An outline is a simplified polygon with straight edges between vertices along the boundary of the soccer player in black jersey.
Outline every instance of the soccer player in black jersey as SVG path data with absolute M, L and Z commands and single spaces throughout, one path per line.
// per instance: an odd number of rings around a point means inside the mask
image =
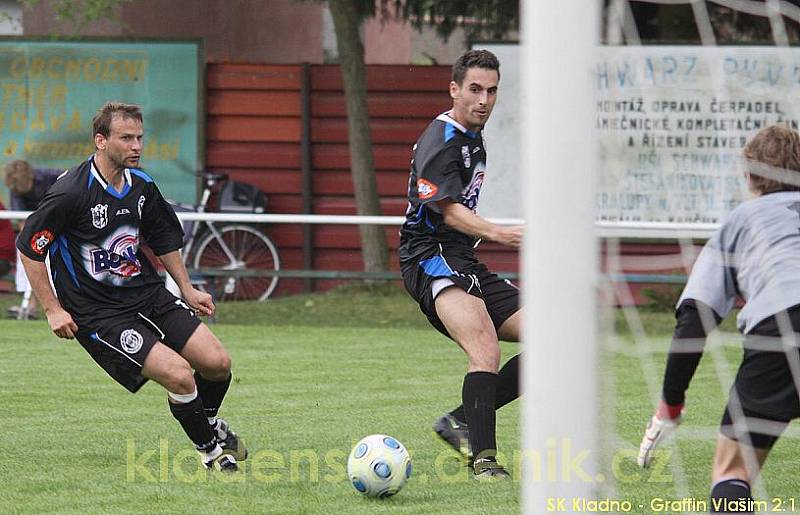
M 44 310 L 53 333 L 62 338 L 76 338 L 101 368 L 133 394 L 150 378 L 167 389 L 169 408 L 199 452 L 204 466 L 230 472 L 238 470 L 236 460 L 247 457 L 243 443 L 217 414 L 231 381 L 230 356 L 195 312 L 212 315 L 215 307 L 209 294 L 193 289 L 180 256 L 183 237 L 182 226 L 150 176 L 138 168 L 143 145 L 143 119 L 139 106 L 107 102 L 93 118 L 95 153 L 82 163 L 60 175 L 28 219 L 16 242 L 30 283 Z M 143 240 L 155 252 L 180 288 L 182 299 L 172 296 L 140 247 Z M 44 260 L 49 253 L 55 294 L 52 290 Z
M 434 422 L 434 431 L 458 452 L 470 459 L 475 477 L 480 480 L 505 478 L 509 475 L 496 460 L 495 410 L 518 397 L 518 355 L 511 359 L 499 371 L 500 351 L 498 340 L 519 341 L 521 318 L 518 289 L 489 271 L 476 257 L 474 248 L 482 238 L 517 248 L 521 245 L 522 227 L 500 227 L 478 216 L 475 211 L 486 171 L 486 149 L 481 132 L 495 105 L 499 80 L 499 63 L 495 55 L 485 49 L 465 52 L 454 64 L 449 90 L 453 103 L 452 109 L 438 116 L 426 129 L 413 148 L 406 219 L 401 229 L 400 262 L 405 286 L 435 328 L 458 343 L 468 357 L 468 371 L 463 382 L 461 405 Z
M 800 356 L 798 349 L 800 336 L 800 134 L 785 125 L 773 125 L 759 131 L 746 145 L 744 151 L 747 184 L 754 197 L 734 209 L 697 258 L 686 286 L 678 302 L 675 328 L 663 380 L 662 399 L 647 426 L 640 447 L 638 462 L 641 467 L 649 466 L 659 443 L 681 423 L 686 392 L 702 356 L 707 335 L 732 311 L 738 297 L 745 302 L 737 317 L 737 326 L 744 336 L 744 353 L 721 420 L 711 475 L 712 483 L 709 505 L 710 512 L 753 512 L 755 507 L 751 498 L 751 488 L 772 448 L 791 420 L 800 418 Z

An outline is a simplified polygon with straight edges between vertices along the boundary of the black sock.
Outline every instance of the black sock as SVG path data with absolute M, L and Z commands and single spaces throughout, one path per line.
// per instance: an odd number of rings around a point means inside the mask
M 462 399 L 466 421 L 469 428 L 471 449 L 475 459 L 496 455 L 495 417 L 495 402 L 497 375 L 489 372 L 470 372 L 464 377 L 462 392 Z
M 210 451 L 216 445 L 216 441 L 203 409 L 203 404 L 199 396 L 188 403 L 178 404 L 169 401 L 170 410 L 172 414 L 180 424 L 189 438 L 199 450 L 206 452 Z
M 226 380 L 220 381 L 212 381 L 204 378 L 197 370 L 194 375 L 199 397 L 202 401 L 206 417 L 216 417 L 230 384 L 232 377 L 230 374 Z
M 508 360 L 500 370 L 498 375 L 496 391 L 495 408 L 498 409 L 513 401 L 519 397 L 519 359 L 520 355 L 518 354 Z
M 508 360 L 500 370 L 497 376 L 495 405 L 495 409 L 499 409 L 519 397 L 519 359 L 520 355 L 516 355 Z M 463 404 L 448 413 L 462 424 L 466 424 L 466 414 L 465 416 Z
M 719 482 L 713 486 L 710 496 L 710 513 L 729 513 L 734 512 L 749 513 L 753 513 L 753 508 L 748 501 L 751 501 L 751 490 L 748 482 L 738 479 L 732 479 Z

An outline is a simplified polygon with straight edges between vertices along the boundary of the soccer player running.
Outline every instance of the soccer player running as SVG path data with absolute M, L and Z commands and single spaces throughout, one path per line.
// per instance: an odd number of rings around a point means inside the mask
M 406 219 L 401 229 L 399 256 L 405 286 L 435 328 L 458 343 L 468 357 L 468 371 L 463 381 L 462 404 L 436 421 L 433 429 L 442 439 L 471 462 L 475 478 L 481 480 L 507 478 L 508 474 L 496 460 L 495 410 L 519 397 L 518 355 L 509 360 L 498 373 L 500 354 L 498 340 L 519 341 L 521 321 L 518 289 L 489 271 L 476 257 L 474 248 L 482 238 L 517 248 L 522 244 L 522 227 L 502 227 L 489 222 L 475 213 L 486 170 L 486 152 L 482 132 L 496 101 L 499 79 L 499 63 L 495 55 L 485 50 L 471 50 L 460 56 L 454 65 L 449 90 L 454 103 L 451 110 L 438 116 L 426 129 L 413 148 Z
M 93 118 L 93 138 L 96 150 L 87 160 L 64 173 L 51 187 L 34 213 L 29 217 L 17 241 L 26 272 L 34 292 L 45 311 L 50 328 L 59 338 L 75 339 L 112 378 L 134 394 L 149 378 L 166 388 L 170 410 L 198 450 L 204 466 L 228 472 L 237 471 L 237 462 L 248 454 L 239 438 L 217 414 L 231 381 L 231 362 L 228 353 L 194 311 L 210 316 L 216 309 L 209 294 L 193 289 L 180 256 L 183 234 L 179 221 L 150 176 L 138 168 L 143 146 L 143 119 L 140 107 L 121 103 L 105 103 Z M 143 237 L 179 286 L 183 301 L 165 290 L 162 280 L 139 246 Z M 44 261 L 49 252 L 56 297 L 51 287 Z
M 655 448 L 681 421 L 686 391 L 702 355 L 706 337 L 734 307 L 737 296 L 746 302 L 737 317 L 737 326 L 744 336 L 744 354 L 721 421 L 712 471 L 712 486 L 709 505 L 712 512 L 744 511 L 751 506 L 751 487 L 770 451 L 790 420 L 800 417 L 800 404 L 797 385 L 800 380 L 800 355 L 797 348 L 800 329 L 800 134 L 782 125 L 774 125 L 761 130 L 744 148 L 747 184 L 754 197 L 738 206 L 708 242 L 699 256 L 678 303 L 675 330 L 667 362 L 660 404 L 647 427 L 638 458 L 640 466 L 647 467 L 653 458 Z

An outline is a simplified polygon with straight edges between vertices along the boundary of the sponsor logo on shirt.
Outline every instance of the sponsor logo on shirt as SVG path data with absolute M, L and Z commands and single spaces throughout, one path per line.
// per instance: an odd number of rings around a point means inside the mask
M 485 174 L 484 164 L 479 162 L 476 166 L 474 175 L 469 185 L 464 190 L 462 194 L 464 198 L 463 205 L 464 205 L 471 210 L 476 211 L 481 188 Z
M 39 255 L 43 255 L 47 247 L 54 239 L 53 233 L 49 230 L 45 229 L 34 234 L 30 241 L 30 246 L 33 251 L 34 252 Z
M 121 215 L 130 214 L 130 211 L 126 208 L 122 208 L 117 210 L 116 215 Z
M 134 354 L 140 350 L 143 344 L 143 338 L 140 333 L 133 329 L 125 329 L 120 336 L 120 344 L 125 352 L 130 354 Z
M 96 206 L 90 209 L 92 218 L 92 223 L 95 228 L 100 229 L 104 228 L 108 222 L 108 204 L 97 204 Z
M 136 276 L 141 272 L 141 264 L 136 257 L 136 253 L 138 249 L 138 237 L 134 235 L 123 233 L 112 240 L 108 249 L 99 248 L 91 250 L 90 254 L 91 260 L 91 271 L 94 276 L 107 272 L 125 278 Z
M 420 178 L 417 182 L 417 191 L 420 199 L 425 200 L 431 198 L 437 194 L 438 190 L 438 186 L 424 179 Z

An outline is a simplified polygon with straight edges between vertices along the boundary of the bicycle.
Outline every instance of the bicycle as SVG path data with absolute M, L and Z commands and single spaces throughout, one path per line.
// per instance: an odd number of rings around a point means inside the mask
M 280 261 L 277 249 L 269 237 L 259 230 L 247 225 L 233 223 L 219 226 L 211 221 L 184 222 L 185 239 L 182 258 L 193 281 L 200 289 L 213 295 L 218 301 L 239 300 L 264 300 L 272 294 L 278 283 L 277 275 L 258 274 L 258 271 L 280 271 Z M 227 174 L 206 171 L 197 174 L 203 181 L 203 190 L 199 204 L 195 206 L 177 203 L 173 203 L 176 212 L 194 211 L 199 213 L 214 212 L 263 213 L 267 203 L 263 192 L 250 185 L 230 180 Z M 213 194 L 215 199 L 215 210 L 208 207 Z

